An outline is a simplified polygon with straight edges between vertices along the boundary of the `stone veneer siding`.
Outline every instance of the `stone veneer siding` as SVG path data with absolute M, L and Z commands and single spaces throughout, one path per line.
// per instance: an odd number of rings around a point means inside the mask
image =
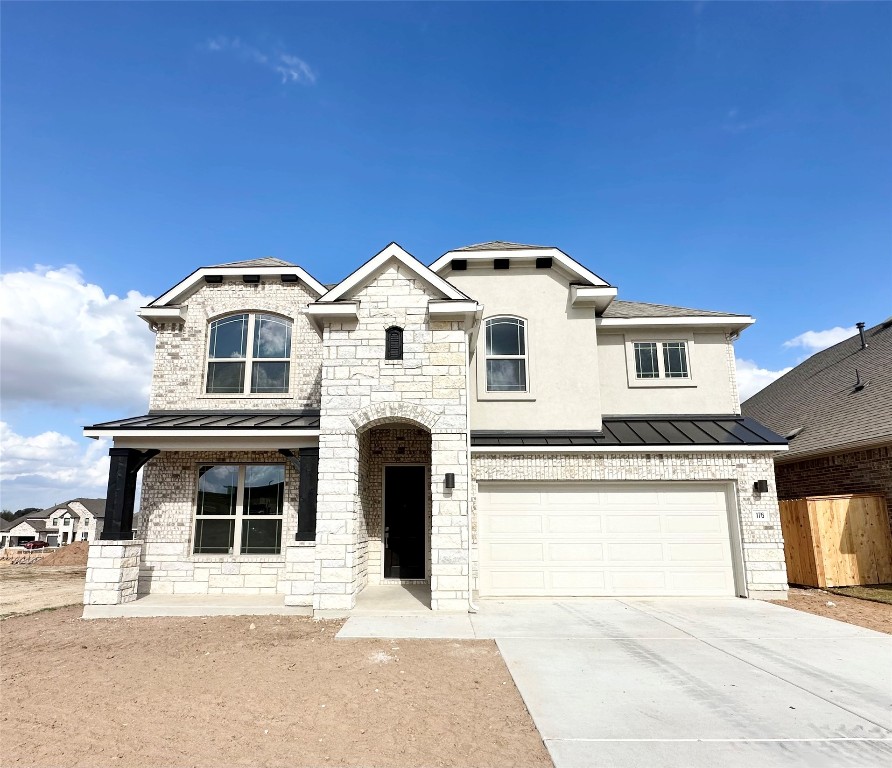
M 286 576 L 286 572 L 298 574 L 306 572 L 296 565 L 286 568 L 286 553 L 293 564 L 312 556 L 312 543 L 303 545 L 292 552 L 297 526 L 299 476 L 294 467 L 276 452 L 257 452 L 186 451 L 162 453 L 144 467 L 138 538 L 145 541 L 140 562 L 139 593 L 192 594 L 293 594 L 290 580 L 307 581 L 305 576 Z M 199 465 L 223 463 L 255 464 L 272 463 L 285 465 L 285 488 L 282 549 L 281 555 L 194 555 L 191 551 L 198 482 Z
M 793 499 L 811 496 L 856 493 L 868 493 L 884 495 L 892 526 L 892 445 L 877 447 L 794 461 L 777 462 L 775 468 L 779 499 Z
M 423 428 L 431 433 L 431 608 L 466 610 L 468 598 L 468 513 L 466 500 L 468 469 L 465 447 L 467 438 L 466 335 L 461 322 L 429 320 L 428 301 L 437 297 L 415 273 L 393 260 L 368 283 L 349 298 L 359 301 L 358 320 L 347 322 L 336 321 L 325 324 L 323 342 L 321 417 L 314 610 L 340 612 L 354 607 L 356 595 L 368 577 L 368 548 L 363 531 L 359 478 L 361 463 L 359 437 L 366 429 L 387 424 L 408 424 Z M 394 325 L 404 329 L 404 360 L 384 360 L 385 330 Z M 453 492 L 443 489 L 444 473 L 455 472 L 456 486 Z
M 787 579 L 777 497 L 773 481 L 773 462 L 771 453 L 709 453 L 688 454 L 627 453 L 517 454 L 478 453 L 472 456 L 472 491 L 476 502 L 477 484 L 482 481 L 502 480 L 575 481 L 728 481 L 736 483 L 739 524 L 741 533 L 745 578 L 752 596 L 764 596 L 768 593 L 786 593 Z M 758 495 L 752 489 L 757 479 L 769 479 L 769 493 Z M 768 514 L 768 523 L 757 522 L 753 516 L 758 509 Z M 478 563 L 475 546 L 475 572 Z
M 92 542 L 89 547 L 84 596 L 84 605 L 116 605 L 133 601 L 137 598 L 140 553 L 143 542 L 136 540 L 108 540 Z
M 157 325 L 150 410 L 259 410 L 318 408 L 320 395 L 321 338 L 319 333 L 306 314 L 306 306 L 318 297 L 302 283 L 282 283 L 276 278 L 263 278 L 259 284 L 245 284 L 240 280 L 226 279 L 220 284 L 200 283 L 196 289 L 183 303 L 187 310 L 184 324 L 167 323 Z M 290 377 L 290 391 L 288 395 L 251 395 L 231 396 L 209 395 L 204 392 L 206 374 L 209 322 L 219 316 L 245 312 L 273 313 L 293 320 Z

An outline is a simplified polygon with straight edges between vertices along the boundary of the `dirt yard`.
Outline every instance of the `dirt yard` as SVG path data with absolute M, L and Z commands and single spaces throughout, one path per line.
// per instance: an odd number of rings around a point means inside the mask
M 776 604 L 849 623 L 886 633 L 892 634 L 892 605 L 835 594 L 819 589 L 807 589 L 790 587 L 788 601 L 783 602 L 779 601 Z
M 80 608 L 68 608 L 6 619 L 1 624 L 0 752 L 3 766 L 65 767 L 144 766 L 411 766 L 526 767 L 551 766 L 547 753 L 493 641 L 426 641 L 334 640 L 342 622 L 315 622 L 308 618 L 264 616 L 244 617 L 80 620 Z
M 12 565 L 8 562 L 0 561 L 0 618 L 15 615 L 31 613 L 49 608 L 54 608 L 82 603 L 86 570 L 84 566 L 54 566 Z

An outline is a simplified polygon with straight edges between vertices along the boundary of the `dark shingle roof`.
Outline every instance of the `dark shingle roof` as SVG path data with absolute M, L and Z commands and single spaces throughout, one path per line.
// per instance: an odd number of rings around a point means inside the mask
M 614 318 L 659 317 L 716 316 L 745 316 L 727 312 L 689 308 L 660 304 L 618 300 L 614 300 L 603 313 L 601 317 Z
M 812 356 L 743 403 L 741 407 L 744 414 L 763 422 L 783 436 L 801 429 L 790 441 L 790 452 L 781 458 L 785 461 L 801 455 L 829 453 L 859 445 L 878 444 L 892 441 L 892 318 L 865 331 L 868 348 L 862 350 L 858 334 Z M 866 386 L 856 390 L 856 368 Z
M 614 446 L 618 448 L 629 446 L 691 446 L 693 450 L 703 445 L 750 446 L 784 445 L 786 440 L 752 419 L 732 415 L 728 416 L 697 416 L 675 417 L 663 416 L 607 417 L 603 419 L 601 432 L 580 432 L 544 431 L 532 432 L 510 431 L 471 431 L 472 445 L 508 447 L 515 446 Z
M 167 429 L 187 430 L 192 429 L 210 429 L 223 431 L 229 429 L 319 429 L 319 411 L 282 411 L 269 412 L 257 411 L 230 412 L 224 411 L 160 411 L 138 416 L 106 422 L 86 427 L 86 429 L 113 431 L 123 429 L 131 430 L 140 429 L 152 430 Z
M 503 241 L 487 241 L 487 242 L 460 247 L 451 250 L 456 252 L 463 251 L 484 251 L 538 249 L 550 249 L 554 246 L 535 245 L 525 244 Z
M 278 266 L 293 267 L 297 265 L 281 259 L 270 257 L 257 258 L 227 263 L 212 265 L 208 268 L 231 267 L 274 267 Z

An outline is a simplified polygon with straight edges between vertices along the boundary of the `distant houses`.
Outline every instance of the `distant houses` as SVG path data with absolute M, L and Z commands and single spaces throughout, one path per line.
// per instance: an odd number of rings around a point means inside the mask
M 12 520 L 0 522 L 0 548 L 11 546 L 21 546 L 30 541 L 45 541 L 50 546 L 58 546 L 78 541 L 86 541 L 91 542 L 99 538 L 103 528 L 106 499 L 76 498 Z

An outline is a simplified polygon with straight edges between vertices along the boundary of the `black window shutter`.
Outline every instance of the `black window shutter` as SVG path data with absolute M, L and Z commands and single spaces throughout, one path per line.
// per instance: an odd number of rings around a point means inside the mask
M 403 330 L 398 327 L 391 327 L 386 330 L 386 338 L 385 359 L 394 360 L 399 360 L 403 359 Z
M 299 476 L 298 522 L 297 541 L 315 541 L 316 535 L 316 520 L 319 448 L 299 448 L 299 461 L 300 465 Z

